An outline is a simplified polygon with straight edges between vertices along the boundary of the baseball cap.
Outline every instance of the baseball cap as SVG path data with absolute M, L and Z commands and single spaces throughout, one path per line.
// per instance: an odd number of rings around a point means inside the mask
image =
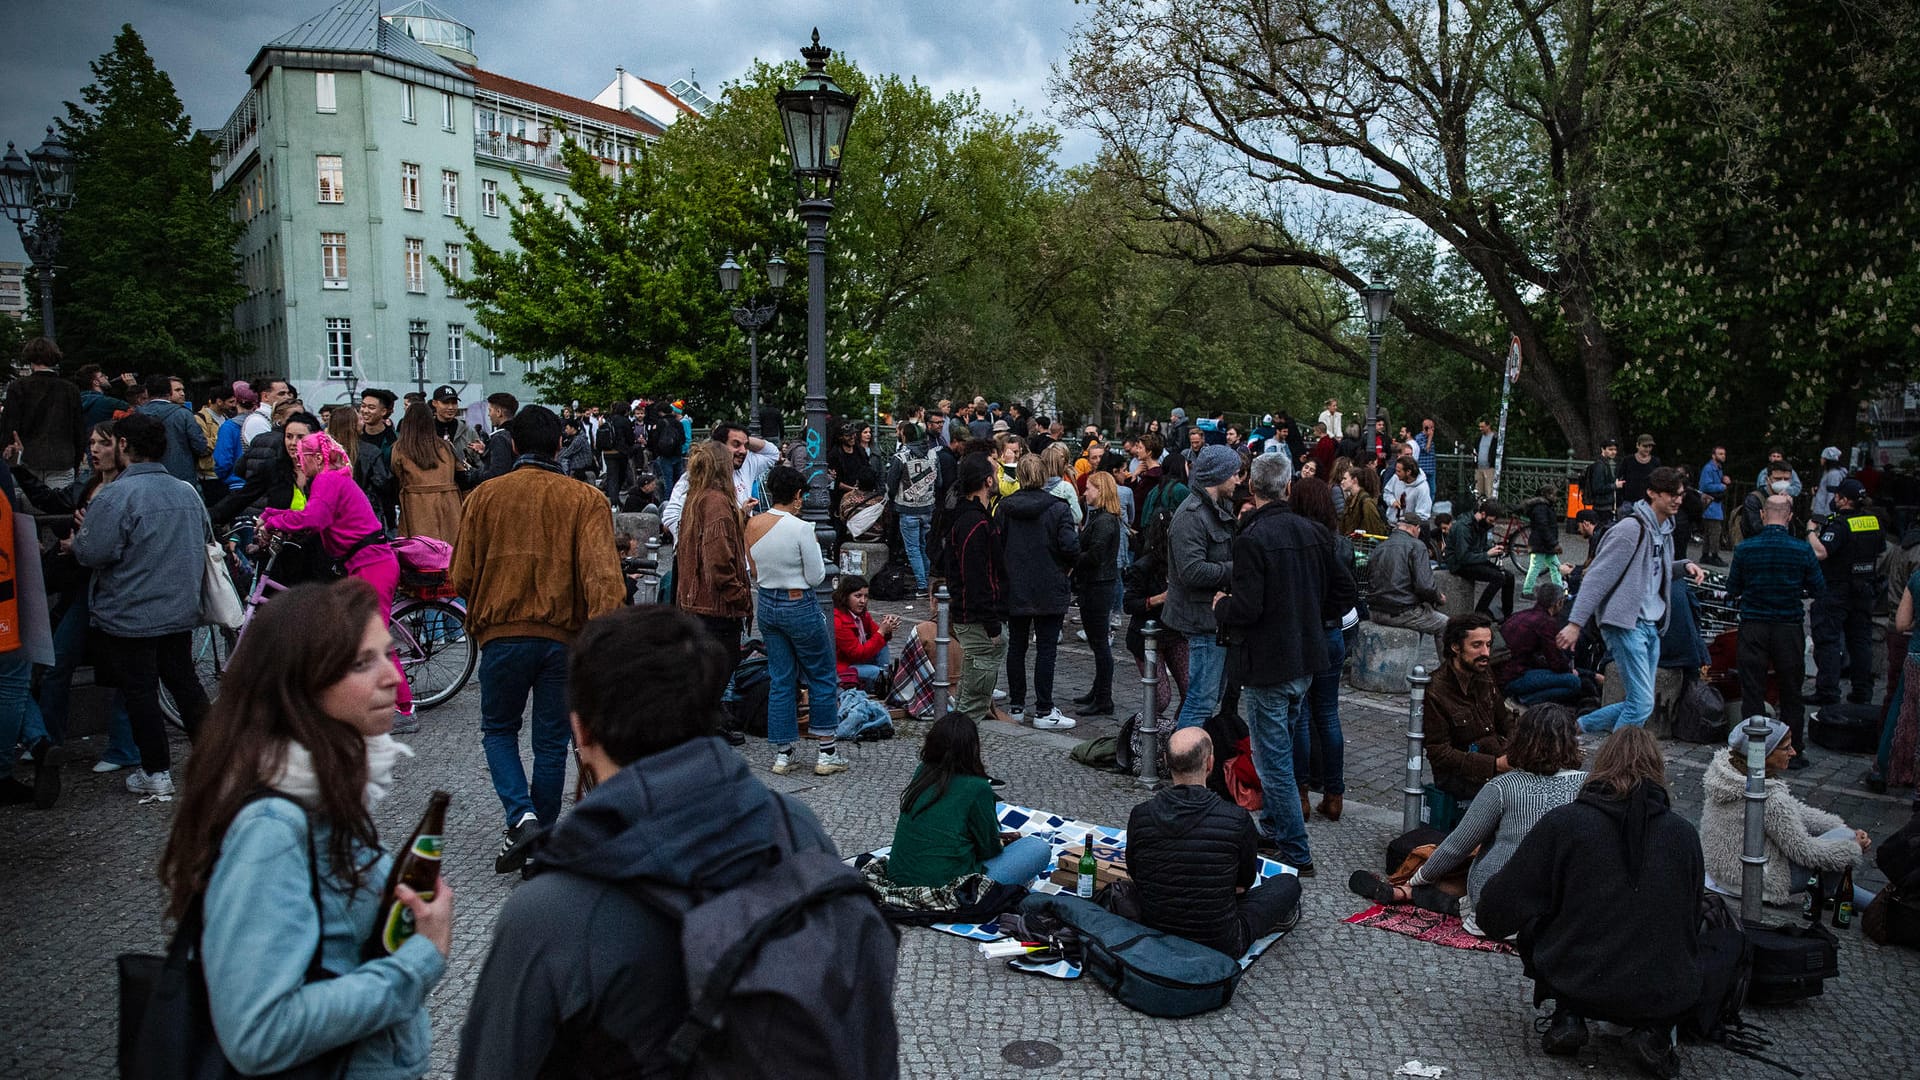
M 1655 439 L 1649 434 L 1642 434 L 1637 437 L 1636 442 L 1636 446 L 1650 446 L 1655 445 Z
M 1856 501 L 1864 498 L 1867 494 L 1866 488 L 1862 482 L 1853 478 L 1847 478 L 1839 483 L 1835 489 L 1835 494 L 1841 497 L 1845 497 Z
M 441 385 L 434 390 L 431 396 L 432 401 L 458 403 L 460 399 L 458 391 L 450 385 Z
M 1603 448 L 1617 448 L 1618 444 L 1617 440 L 1611 437 L 1608 437 L 1602 441 L 1601 446 Z

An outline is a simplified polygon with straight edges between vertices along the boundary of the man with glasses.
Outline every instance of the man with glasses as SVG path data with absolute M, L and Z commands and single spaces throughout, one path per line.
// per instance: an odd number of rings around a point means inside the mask
M 1556 638 L 1561 649 L 1570 651 L 1577 645 L 1583 625 L 1595 617 L 1626 694 L 1622 701 L 1603 707 L 1581 718 L 1583 731 L 1603 735 L 1621 725 L 1644 725 L 1652 715 L 1660 642 L 1669 622 L 1672 580 L 1685 572 L 1697 584 L 1705 579 L 1705 570 L 1690 560 L 1675 557 L 1672 533 L 1685 487 L 1677 471 L 1666 466 L 1653 469 L 1645 482 L 1644 500 L 1632 503 L 1619 523 L 1605 531 L 1587 568 L 1568 623 Z

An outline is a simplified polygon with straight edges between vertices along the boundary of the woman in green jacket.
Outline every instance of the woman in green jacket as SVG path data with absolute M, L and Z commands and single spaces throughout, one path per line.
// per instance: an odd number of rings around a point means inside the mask
M 1023 836 L 1003 848 L 996 809 L 996 800 L 984 765 L 977 726 L 962 713 L 950 711 L 932 725 L 923 744 L 921 763 L 901 798 L 901 812 L 888 858 L 887 878 L 897 885 L 936 887 L 947 886 L 969 875 L 983 873 L 995 882 L 1024 886 L 1047 869 L 1052 860 L 1050 840 L 1039 836 Z

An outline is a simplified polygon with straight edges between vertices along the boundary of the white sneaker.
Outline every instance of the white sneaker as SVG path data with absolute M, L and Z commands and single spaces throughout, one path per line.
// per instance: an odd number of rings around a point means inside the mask
M 995 701 L 1002 701 L 1006 699 L 1008 695 L 1007 690 L 997 688 L 992 691 L 991 698 Z
M 1074 728 L 1077 723 L 1075 719 L 1065 715 L 1056 707 L 1044 715 L 1033 717 L 1032 724 L 1036 729 L 1061 730 Z
M 833 752 L 823 752 L 817 755 L 816 763 L 813 770 L 816 776 L 827 776 L 847 771 L 850 763 L 844 758 Z
M 1024 719 L 1026 711 L 1024 706 L 1009 706 L 1008 711 L 1009 715 L 1013 722 L 1019 723 Z
M 1088 642 L 1088 636 L 1086 630 L 1082 629 L 1076 631 L 1075 635 L 1078 640 L 1082 642 Z
M 96 761 L 96 763 L 91 770 L 96 773 L 107 773 L 119 770 L 126 767 L 120 764 L 104 760 Z
M 784 775 L 792 771 L 793 767 L 792 756 L 789 752 L 778 752 L 775 757 L 771 769 L 774 774 Z
M 174 794 L 174 787 L 169 771 L 149 773 L 138 767 L 126 779 L 126 786 L 128 790 L 137 794 L 170 796 Z

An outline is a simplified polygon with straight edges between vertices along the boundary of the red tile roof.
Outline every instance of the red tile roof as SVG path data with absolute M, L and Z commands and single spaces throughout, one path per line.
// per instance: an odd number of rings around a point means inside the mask
M 599 105 L 586 100 L 477 68 L 460 65 L 474 78 L 477 88 L 604 123 L 628 129 L 649 136 L 658 136 L 663 129 L 630 113 Z

